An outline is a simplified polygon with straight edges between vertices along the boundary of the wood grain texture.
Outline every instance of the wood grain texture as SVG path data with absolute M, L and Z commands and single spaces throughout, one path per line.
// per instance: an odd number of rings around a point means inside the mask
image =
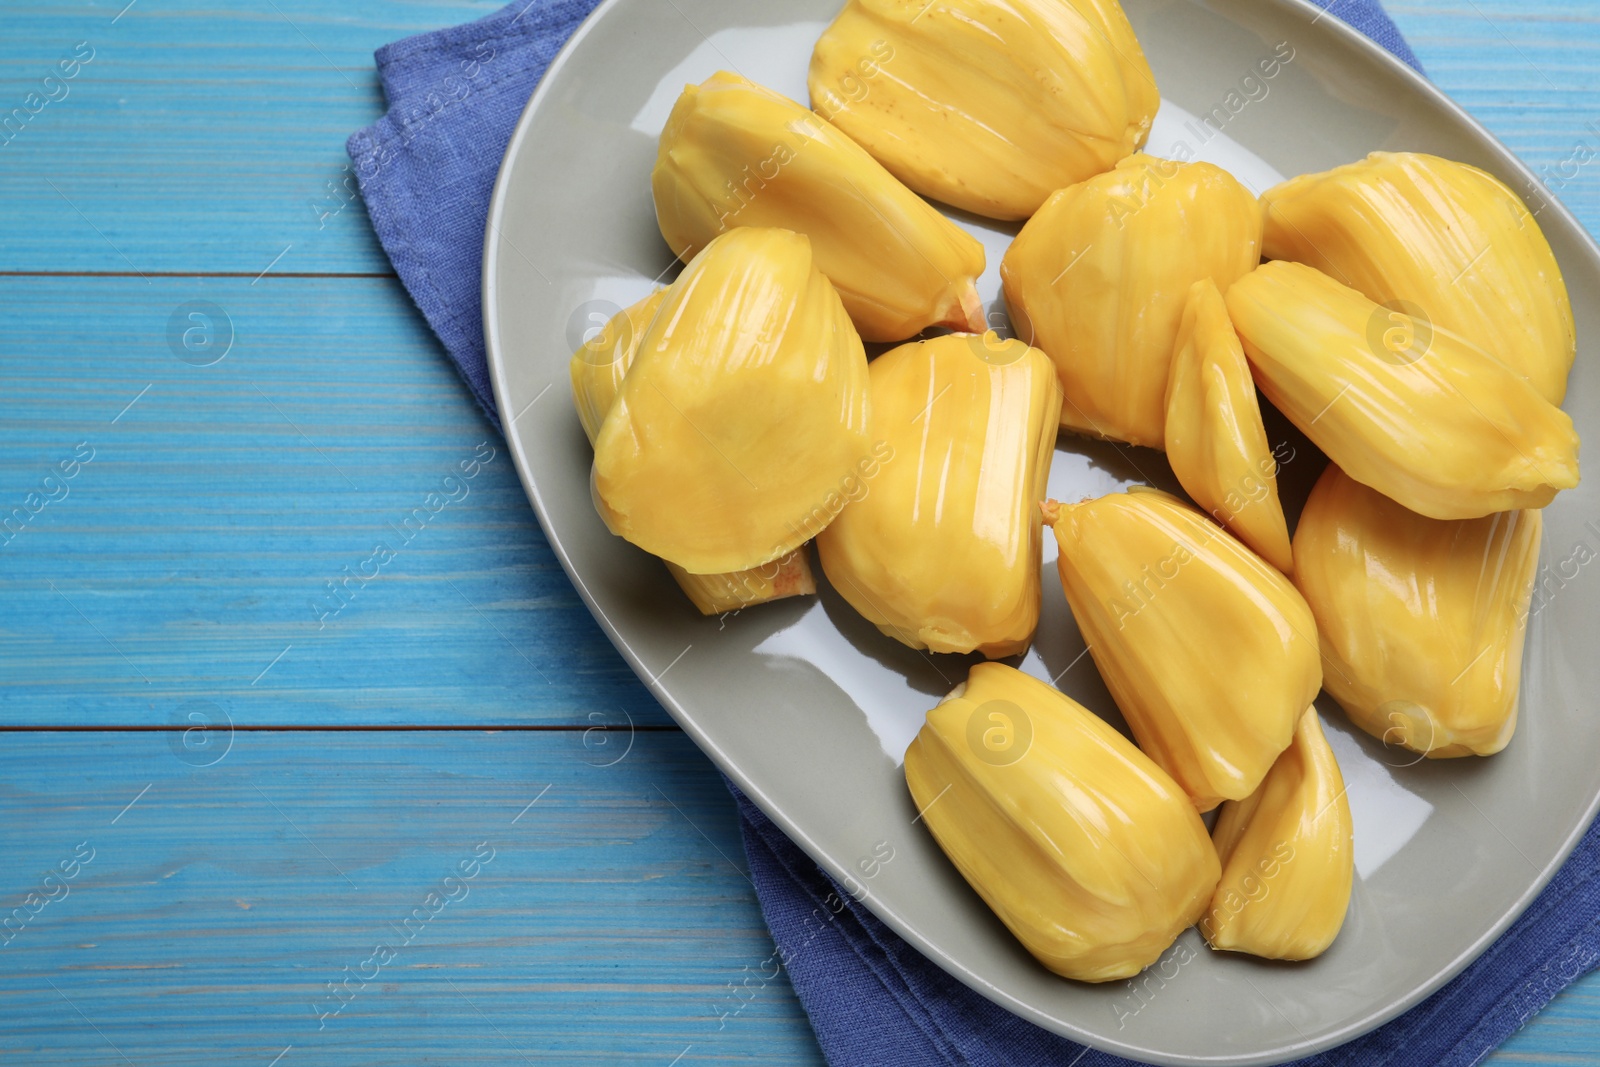
M 344 143 L 349 134 L 382 114 L 383 99 L 371 58 L 376 47 L 411 34 L 480 17 L 500 7 L 495 2 L 359 0 L 331 5 L 311 0 L 256 0 L 228 5 L 140 0 L 120 16 L 126 0 L 7 4 L 5 41 L 0 42 L 0 114 L 19 106 L 81 41 L 94 51 L 60 99 L 44 106 L 0 152 L 0 182 L 8 223 L 0 235 L 0 270 L 259 271 L 285 248 L 284 271 L 390 271 L 357 199 L 327 219 L 323 215 L 350 200 L 339 188 L 347 175 Z
M 1529 165 L 1555 197 L 1559 198 L 1592 233 L 1600 232 L 1600 108 L 1600 12 L 1587 0 L 1407 0 L 1386 5 L 1416 49 L 1431 78 Z
M 0 146 L 0 299 L 8 324 L 0 350 L 0 523 L 34 493 L 59 496 L 0 536 L 0 728 L 25 728 L 0 736 L 0 905 L 13 909 L 85 840 L 96 858 L 0 948 L 0 1059 L 13 1064 L 214 1064 L 519 1063 L 821 1062 L 785 980 L 761 977 L 771 946 L 740 865 L 735 816 L 715 775 L 628 672 L 584 612 L 540 533 L 502 450 L 368 582 L 319 627 L 313 601 L 354 568 L 492 435 L 396 282 L 344 180 L 344 138 L 383 110 L 370 52 L 398 37 L 490 13 L 497 0 L 243 0 L 225 7 L 194 0 L 8 3 L 0 45 L 0 116 L 19 106 L 81 41 L 94 50 L 67 88 Z M 1389 6 L 1434 79 L 1529 162 L 1592 230 L 1600 230 L 1600 15 L 1589 0 L 1397 0 Z M 496 859 L 321 1030 L 312 1004 L 485 839 Z M 1600 1062 L 1600 978 L 1589 977 L 1551 1005 L 1490 1060 L 1491 1064 Z M 199 299 L 224 308 L 235 347 L 210 368 L 181 362 L 167 339 L 173 310 Z M 252 725 L 567 726 L 555 732 L 233 732 L 125 733 L 107 727 Z M 94 458 L 62 481 L 80 441 Z M 508 821 L 546 784 L 552 788 L 513 826 Z
M 0 278 L 0 305 L 28 310 L 11 330 L 13 349 L 0 398 L 0 576 L 13 609 L 0 624 L 0 725 L 153 725 L 172 722 L 185 701 L 205 697 L 242 725 L 641 723 L 670 722 L 590 619 L 541 534 L 502 443 L 475 407 L 401 290 L 389 279 L 314 279 Z M 175 357 L 167 331 L 173 310 L 198 299 L 222 308 L 235 336 L 232 350 L 213 366 L 195 367 Z M 81 446 L 93 454 L 73 478 L 51 473 Z M 545 403 L 553 416 L 569 399 L 554 388 Z M 373 559 L 380 545 L 393 550 L 392 560 Z
M 0 1056 L 6 1063 L 264 1065 L 289 1045 L 282 1067 L 307 1064 L 632 1063 L 664 1066 L 688 1047 L 684 1062 L 820 1064 L 804 1016 L 785 983 L 759 977 L 773 948 L 747 880 L 730 797 L 708 764 L 680 732 L 614 738 L 632 749 L 595 747 L 568 733 L 238 734 L 189 765 L 158 735 L 12 735 L 0 805 L 6 871 L 0 916 L 23 914 L 0 934 Z M 29 891 L 54 897 L 29 914 Z

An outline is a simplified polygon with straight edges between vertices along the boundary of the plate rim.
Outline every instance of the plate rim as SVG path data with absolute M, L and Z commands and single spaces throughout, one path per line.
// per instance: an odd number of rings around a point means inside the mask
M 1166 1067 L 1236 1064 L 1240 1067 L 1267 1067 L 1338 1047 L 1375 1030 L 1420 1004 L 1484 954 L 1526 911 L 1569 858 L 1600 812 L 1600 791 L 1596 791 L 1582 817 L 1551 859 L 1510 907 L 1462 951 L 1411 990 L 1323 1037 L 1283 1044 L 1271 1050 L 1247 1055 L 1157 1054 L 1047 1016 L 981 978 L 909 927 L 894 911 L 865 891 L 856 899 L 924 956 L 973 991 L 1040 1028 L 1092 1048 Z M 702 752 L 794 842 L 837 882 L 851 878 L 848 869 L 836 863 L 748 777 L 651 673 L 595 599 L 561 542 L 556 537 L 515 423 L 530 407 L 500 426 L 521 483 L 549 545 L 587 609 L 642 683 Z M 510 411 L 504 340 L 500 334 L 497 268 L 503 237 L 503 221 L 519 156 L 527 146 L 532 122 L 552 86 L 591 31 L 626 0 L 601 0 L 555 55 L 520 114 L 497 171 L 485 225 L 480 289 L 486 358 L 498 413 Z M 1448 112 L 1511 172 L 1516 173 L 1578 238 L 1579 250 L 1600 273 L 1600 243 L 1521 158 L 1424 74 L 1331 11 L 1308 0 L 1254 0 L 1302 22 L 1307 34 L 1331 34 L 1399 73 L 1413 90 Z M 1204 8 L 1206 0 L 1184 0 Z

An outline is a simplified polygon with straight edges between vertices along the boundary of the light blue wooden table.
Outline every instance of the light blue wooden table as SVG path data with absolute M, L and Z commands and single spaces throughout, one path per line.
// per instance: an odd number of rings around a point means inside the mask
M 747 879 L 732 805 L 711 767 L 642 690 L 586 615 L 546 546 L 505 454 L 391 273 L 353 193 L 342 143 L 383 109 L 370 55 L 381 43 L 490 12 L 495 0 L 243 0 L 227 10 L 204 0 L 7 0 L 0 14 L 0 114 L 29 114 L 0 132 L 0 496 L 0 914 L 24 915 L 0 929 L 0 1063 L 89 1065 L 596 1063 L 822 1062 L 788 984 L 758 977 L 772 948 Z M 1600 228 L 1600 167 L 1572 164 L 1578 144 L 1600 152 L 1600 11 L 1591 0 L 1410 0 L 1392 9 L 1435 79 L 1537 167 L 1592 229 Z M 1492 1062 L 1600 1063 L 1600 980 L 1586 980 L 1532 1022 Z M 463 460 L 493 456 L 372 578 L 350 578 Z

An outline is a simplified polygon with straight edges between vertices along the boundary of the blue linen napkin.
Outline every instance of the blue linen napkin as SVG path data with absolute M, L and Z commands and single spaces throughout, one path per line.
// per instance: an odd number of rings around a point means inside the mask
M 490 419 L 500 425 L 486 366 L 479 289 L 483 235 L 492 185 L 516 119 L 554 55 L 595 5 L 596 0 L 519 0 L 477 22 L 398 41 L 375 53 L 390 110 L 376 123 L 350 137 L 348 148 L 374 228 L 403 282 Z M 990 1003 L 946 975 L 850 898 L 736 789 L 747 856 L 766 921 L 832 1067 L 961 1065 L 1111 1067 L 1131 1062 L 1060 1039 Z M 1418 1007 L 1370 1035 L 1301 1062 L 1318 1067 L 1430 1065 L 1471 1067 L 1570 983 L 1600 964 L 1600 823 L 1595 824 L 1561 872 L 1513 927 L 1463 974 Z M 1421 66 L 1376 0 L 1315 0 L 1417 68 Z

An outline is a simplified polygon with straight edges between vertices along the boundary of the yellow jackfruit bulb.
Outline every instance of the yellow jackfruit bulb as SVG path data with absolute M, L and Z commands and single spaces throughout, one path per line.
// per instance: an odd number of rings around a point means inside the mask
M 669 247 L 687 261 L 717 235 L 742 226 L 786 228 L 810 237 L 816 267 L 832 282 L 863 339 L 878 342 L 902 341 L 930 326 L 982 330 L 986 317 L 974 283 L 986 266 L 983 246 L 911 191 L 847 136 L 796 102 L 729 72 L 719 72 L 698 86 L 685 87 L 661 135 L 652 181 L 657 220 Z
M 1520 198 L 1496 178 L 1477 168 L 1428 155 L 1378 152 L 1360 162 L 1293 179 L 1268 191 L 1264 254 L 1270 258 L 1293 260 L 1319 269 L 1375 301 L 1461 335 L 1527 379 L 1541 395 L 1556 405 L 1563 400 L 1576 349 L 1574 320 L 1564 279 L 1546 238 Z
M 598 332 L 586 340 L 572 358 L 569 367 L 575 406 L 592 446 L 633 361 L 639 344 L 668 290 L 662 288 L 613 316 Z M 800 549 L 752 570 L 706 575 L 691 574 L 675 564 L 666 563 L 670 573 L 703 615 L 716 615 L 788 597 L 815 593 L 815 583 L 806 550 Z
M 834 493 L 869 450 L 868 372 L 863 346 L 831 285 L 813 266 L 808 239 L 784 229 L 739 228 L 713 240 L 672 285 L 639 345 L 638 352 L 596 440 L 594 490 L 609 528 L 645 550 L 698 575 L 747 570 L 788 554 L 816 534 L 805 524 L 820 502 Z
M 1421 514 L 1440 519 L 1462 519 L 1548 504 L 1558 491 L 1578 485 L 1578 438 L 1570 418 L 1518 375 L 1458 335 L 1381 305 L 1313 268 L 1290 262 L 1267 262 L 1227 290 L 1225 300 L 1260 389 L 1279 410 L 1352 477 Z
M 1055 193 L 1022 230 L 1004 257 L 1001 270 L 1006 300 L 1020 338 L 1044 350 L 1056 364 L 1065 395 L 1061 425 L 1077 432 L 1161 449 L 1164 444 L 1165 400 L 1170 365 L 1188 293 L 1196 280 L 1211 279 L 1221 291 L 1253 269 L 1259 261 L 1261 214 L 1257 200 L 1228 173 L 1207 163 L 1181 163 L 1138 154 L 1112 171 Z
M 1287 578 L 1202 514 L 1166 493 L 1139 487 L 1075 505 L 1047 503 L 1043 512 L 1061 547 L 1057 565 L 1067 600 L 1094 661 L 1142 749 L 1186 790 L 1201 811 L 1251 795 L 1290 741 L 1296 722 L 1322 686 L 1315 623 L 1308 605 Z
M 592 336 L 586 339 L 569 361 L 569 370 L 575 406 L 581 423 L 592 446 L 632 363 L 640 341 L 666 296 L 668 289 L 662 288 L 614 315 Z
M 808 78 L 812 105 L 915 191 L 961 209 L 997 219 L 1030 218 L 1052 192 L 1107 170 L 1145 143 L 1160 100 L 1150 68 L 1117 0 L 850 0 L 815 46 Z
M 1210 907 L 1198 928 L 1214 948 L 1242 952 L 1270 959 L 1305 960 L 1318 956 L 1331 945 L 1343 924 L 1348 908 L 1354 875 L 1353 824 L 1342 775 L 1314 707 L 1302 714 L 1290 746 L 1278 759 L 1258 789 L 1246 799 L 1226 803 L 1220 809 L 1212 837 L 1223 871 Z
M 1536 510 L 1506 512 L 1471 520 L 1441 521 L 1417 515 L 1330 465 L 1311 493 L 1294 535 L 1296 580 L 1318 620 L 1327 689 L 1357 726 L 1382 740 L 1436 758 L 1494 754 L 1505 747 L 1515 729 L 1524 640 L 1536 575 L 1543 516 Z
M 1116 730 L 1056 689 L 999 662 L 975 664 L 967 680 L 932 710 L 905 755 L 905 777 L 921 818 L 957 869 L 1031 954 L 1054 973 L 1082 981 L 1103 982 L 1130 977 L 1154 961 L 1205 911 L 1219 876 L 1219 863 L 1197 812 L 1177 784 Z
M 1041 351 L 987 332 L 984 336 L 954 334 L 901 346 L 875 359 L 870 366 L 875 462 L 836 519 L 816 538 L 821 564 L 835 589 L 882 632 L 912 647 L 955 653 L 979 651 L 993 659 L 1025 652 L 1039 620 L 1042 533 L 1036 511 L 1044 499 L 1062 400 L 1052 364 Z
M 1211 279 L 1202 279 L 1191 288 L 1178 333 L 1166 395 L 1165 445 L 1169 462 L 1181 485 L 1197 504 L 1279 570 L 1288 573 L 1293 567 L 1290 538 L 1276 483 L 1277 464 L 1267 438 L 1251 372 L 1219 291 Z

